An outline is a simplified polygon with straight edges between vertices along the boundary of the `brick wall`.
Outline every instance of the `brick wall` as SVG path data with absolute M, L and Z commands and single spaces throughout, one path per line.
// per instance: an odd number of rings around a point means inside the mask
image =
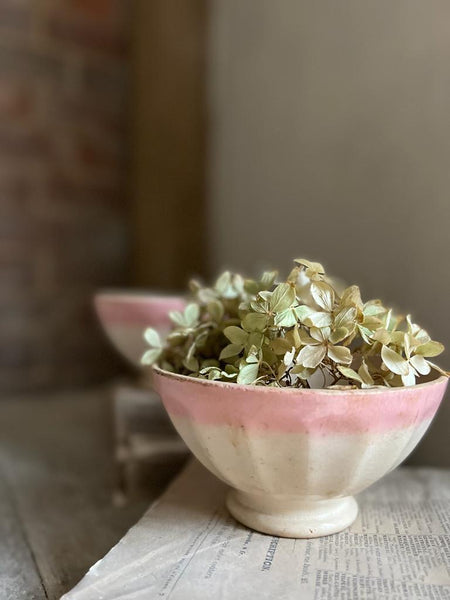
M 121 365 L 109 349 L 96 325 L 90 305 L 91 292 L 98 287 L 124 285 L 127 281 L 127 209 L 125 195 L 126 159 L 126 116 L 128 29 L 132 0 L 0 0 L 0 389 L 14 391 L 64 385 L 76 385 L 106 377 Z

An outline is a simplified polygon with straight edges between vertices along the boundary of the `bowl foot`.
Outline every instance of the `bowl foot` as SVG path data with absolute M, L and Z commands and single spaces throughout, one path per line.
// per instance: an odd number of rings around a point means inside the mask
M 342 498 L 322 500 L 304 500 L 290 497 L 250 494 L 231 489 L 228 494 L 226 504 L 229 511 L 235 519 L 248 527 L 263 533 L 284 537 L 297 538 L 313 538 L 328 535 L 342 531 L 352 524 L 356 518 L 358 511 L 358 506 L 355 499 L 350 496 Z

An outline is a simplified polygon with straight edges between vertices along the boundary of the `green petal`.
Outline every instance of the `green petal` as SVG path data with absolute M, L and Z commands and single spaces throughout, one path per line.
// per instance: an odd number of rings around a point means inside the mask
M 295 288 L 288 283 L 282 283 L 277 286 L 273 292 L 270 301 L 270 309 L 275 313 L 281 312 L 291 307 L 295 300 Z
M 188 305 L 187 305 L 184 312 L 185 321 L 187 326 L 191 327 L 197 323 L 199 316 L 199 307 L 196 303 L 192 303 Z
M 352 362 L 352 356 L 349 348 L 342 346 L 329 346 L 327 354 L 330 359 L 337 363 L 346 365 L 350 365 Z
M 415 355 L 410 359 L 410 363 L 418 373 L 422 375 L 426 375 L 430 373 L 431 368 L 430 366 L 424 357 L 420 355 Z
M 296 314 L 298 319 L 302 322 L 310 315 L 316 312 L 315 310 L 310 307 L 306 305 L 299 305 L 301 306 L 297 306 L 294 310 Z
M 295 311 L 290 308 L 276 314 L 274 320 L 274 324 L 279 327 L 290 327 L 294 326 L 297 322 L 297 317 Z
M 243 349 L 243 345 L 237 344 L 232 343 L 224 347 L 221 352 L 219 358 L 219 360 L 224 360 L 238 355 Z
M 356 309 L 353 307 L 346 307 L 339 312 L 336 316 L 334 320 L 334 325 L 336 328 L 343 327 L 350 328 L 349 326 L 354 324 L 356 317 Z
M 158 348 L 152 348 L 154 349 L 147 350 L 143 355 L 141 359 L 141 364 L 146 365 L 151 365 L 155 363 L 158 359 L 162 353 L 162 349 Z
M 432 357 L 437 356 L 443 352 L 445 348 L 443 344 L 435 341 L 430 341 L 426 343 L 421 345 L 416 348 L 415 353 L 427 357 Z
M 307 346 L 301 349 L 297 357 L 297 363 L 309 368 L 314 368 L 318 366 L 322 361 L 326 354 L 326 348 L 322 345 L 315 346 Z
M 332 287 L 328 284 L 322 281 L 316 281 L 311 284 L 311 293 L 315 301 L 319 306 L 327 311 L 332 311 L 334 306 L 335 293 Z
M 341 297 L 341 306 L 349 306 L 358 307 L 362 304 L 360 291 L 358 286 L 354 285 L 345 289 Z
M 322 342 L 328 339 L 331 334 L 331 328 L 329 327 L 324 327 L 320 328 L 316 327 L 311 327 L 310 330 L 310 335 L 318 342 Z
M 336 366 L 340 372 L 347 378 L 350 379 L 355 380 L 362 384 L 363 380 L 361 376 L 355 371 L 352 368 L 340 365 Z
M 224 329 L 224 335 L 229 339 L 232 344 L 236 344 L 245 345 L 248 337 L 248 332 L 239 327 L 235 326 L 229 326 Z
M 144 333 L 144 337 L 145 339 L 149 345 L 155 348 L 160 348 L 162 344 L 161 345 L 161 340 L 159 334 L 155 329 L 151 328 L 147 328 Z
M 320 274 L 325 274 L 325 270 L 321 264 L 317 262 L 313 262 L 306 259 L 301 258 L 297 258 L 293 260 L 295 264 L 305 267 Z
M 266 328 L 268 319 L 267 315 L 259 313 L 248 313 L 244 318 L 242 322 L 242 326 L 245 330 L 249 332 L 256 331 L 262 331 Z
M 245 365 L 241 368 L 237 377 L 237 383 L 242 384 L 251 384 L 257 379 L 259 370 L 259 363 L 251 363 Z
M 416 382 L 416 377 L 413 369 L 409 369 L 407 373 L 401 376 L 402 381 L 404 386 L 414 386 Z
M 384 364 L 387 366 L 390 371 L 396 374 L 401 375 L 407 376 L 409 372 L 409 366 L 407 362 L 403 357 L 393 350 L 387 346 L 383 345 L 381 352 L 381 356 Z
M 386 345 L 390 343 L 391 341 L 391 333 L 387 331 L 384 329 L 379 329 L 373 333 L 372 338 L 376 341 L 380 342 L 381 344 Z
M 336 344 L 348 337 L 349 333 L 348 329 L 344 327 L 339 327 L 332 332 L 329 338 L 329 339 L 332 344 Z
M 312 313 L 304 319 L 304 323 L 308 326 L 321 327 L 325 327 L 330 325 L 332 321 L 331 315 L 330 313 L 317 311 Z
M 183 362 L 183 365 L 189 370 L 193 372 L 197 372 L 199 369 L 199 363 L 198 361 L 195 357 L 191 356 L 187 356 Z
M 364 360 L 363 361 L 359 369 L 358 368 L 358 373 L 362 380 L 365 385 L 369 386 L 374 385 L 374 381 Z
M 224 313 L 224 308 L 222 303 L 217 300 L 213 301 L 212 301 L 207 304 L 207 309 L 210 315 L 214 321 L 218 323 L 222 320 Z
M 292 344 L 290 344 L 288 340 L 284 338 L 276 338 L 270 342 L 271 346 L 271 347 L 274 353 L 278 355 L 283 355 L 292 348 Z
M 181 312 L 177 311 L 170 311 L 169 313 L 169 317 L 175 325 L 177 325 L 180 327 L 185 327 L 186 325 L 185 321 L 184 316 Z

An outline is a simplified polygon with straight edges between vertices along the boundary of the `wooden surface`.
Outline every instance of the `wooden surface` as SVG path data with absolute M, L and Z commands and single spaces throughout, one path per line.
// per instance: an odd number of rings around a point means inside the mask
M 0 403 L 0 600 L 33 599 L 57 599 L 74 585 L 96 561 L 102 557 L 122 536 L 160 492 L 181 465 L 180 460 L 169 465 L 161 463 L 148 467 L 146 492 L 123 508 L 115 508 L 112 503 L 115 470 L 112 458 L 113 454 L 110 401 L 105 389 L 81 393 L 69 393 L 30 398 L 6 399 Z
M 187 278 L 193 275 L 205 275 L 206 252 L 205 159 L 206 118 L 205 97 L 205 65 L 207 14 L 207 3 L 203 0 L 185 0 L 181 2 L 168 2 L 164 0 L 139 0 L 136 4 L 136 12 L 133 29 L 134 33 L 132 76 L 131 128 L 132 234 L 134 246 L 133 259 L 134 283 L 141 286 L 169 289 L 183 289 Z

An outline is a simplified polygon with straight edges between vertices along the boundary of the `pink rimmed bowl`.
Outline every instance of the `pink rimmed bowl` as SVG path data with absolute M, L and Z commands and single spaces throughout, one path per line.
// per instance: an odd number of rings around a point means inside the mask
M 213 473 L 231 487 L 226 502 L 229 511 L 238 521 L 256 530 L 278 536 L 313 538 L 338 532 L 353 524 L 359 508 L 353 495 L 362 491 L 401 463 L 415 447 L 429 426 L 445 393 L 447 379 L 443 377 L 411 387 L 359 390 L 298 389 L 275 388 L 209 381 L 178 375 L 154 367 L 153 382 L 176 429 L 195 456 Z
M 171 327 L 171 322 L 168 315 L 169 311 L 177 311 L 184 310 L 186 302 L 181 296 L 162 295 L 150 293 L 122 291 L 103 291 L 95 295 L 94 300 L 95 309 L 102 326 L 108 338 L 116 349 L 121 354 L 137 368 L 142 368 L 140 361 L 141 356 L 148 347 L 144 342 L 143 333 L 147 327 L 154 327 L 163 338 L 169 331 Z

